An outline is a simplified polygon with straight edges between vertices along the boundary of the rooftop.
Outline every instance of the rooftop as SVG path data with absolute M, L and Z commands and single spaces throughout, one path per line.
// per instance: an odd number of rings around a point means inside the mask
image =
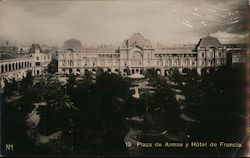
M 11 59 L 15 60 L 14 59 L 16 60 L 26 58 L 30 58 L 30 54 L 13 54 L 1 53 L 0 55 L 0 59 L 1 61 L 8 60 L 13 60 Z
M 124 41 L 122 45 L 123 48 L 128 48 L 136 46 L 143 48 L 147 47 L 150 48 L 152 47 L 152 45 L 150 41 L 151 40 L 146 39 L 139 33 L 135 33 L 131 35 L 129 39 L 125 40 Z
M 82 46 L 81 41 L 74 39 L 69 39 L 71 40 L 64 41 L 64 43 L 62 47 L 63 49 L 67 49 L 78 50 L 82 49 Z
M 40 46 L 38 45 L 40 44 L 32 44 L 31 48 L 30 49 L 30 53 L 35 53 L 35 50 L 38 49 L 39 49 L 40 54 L 42 52 L 43 52 Z
M 209 48 L 213 47 L 217 48 L 222 46 L 220 42 L 217 38 L 213 37 L 212 38 L 209 34 L 208 36 L 200 39 L 197 45 L 197 47 Z
M 86 49 L 85 47 L 85 52 L 88 53 L 115 53 L 117 49 L 116 47 L 105 47 L 101 48 L 91 47 L 87 47 Z
M 0 60 L 4 60 L 13 59 L 16 57 L 11 54 L 8 54 L 4 53 L 3 55 L 1 52 L 0 56 Z

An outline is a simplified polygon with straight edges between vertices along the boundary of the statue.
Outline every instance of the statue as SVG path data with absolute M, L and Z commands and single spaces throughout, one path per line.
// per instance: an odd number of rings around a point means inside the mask
M 140 93 L 139 95 L 138 87 L 135 87 L 135 94 L 132 96 L 137 99 L 140 98 Z

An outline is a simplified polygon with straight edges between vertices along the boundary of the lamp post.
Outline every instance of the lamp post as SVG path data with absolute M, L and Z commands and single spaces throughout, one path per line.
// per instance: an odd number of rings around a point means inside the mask
M 73 134 L 74 134 L 73 128 L 74 126 L 73 121 L 71 118 L 69 121 L 69 128 L 70 142 L 70 149 L 73 153 L 74 149 L 74 138 Z

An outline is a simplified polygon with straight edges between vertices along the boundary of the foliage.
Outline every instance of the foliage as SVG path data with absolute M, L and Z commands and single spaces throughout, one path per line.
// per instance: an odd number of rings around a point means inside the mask
M 244 74 L 243 70 L 224 67 L 214 70 L 208 69 L 199 75 L 195 69 L 192 70 L 186 69 L 184 73 L 179 73 L 178 69 L 173 69 L 167 77 L 161 76 L 156 73 L 155 69 L 151 69 L 145 73 L 146 79 L 150 85 L 154 87 L 154 93 L 146 93 L 141 94 L 139 99 L 133 98 L 130 90 L 131 84 L 130 80 L 120 75 L 98 69 L 94 78 L 91 72 L 86 71 L 82 80 L 78 81 L 75 75 L 71 74 L 68 77 L 68 82 L 64 87 L 54 76 L 47 76 L 44 78 L 33 78 L 30 73 L 19 83 L 14 80 L 7 82 L 4 91 L 5 96 L 10 97 L 16 89 L 21 93 L 22 97 L 15 101 L 7 102 L 3 101 L 2 109 L 4 114 L 4 121 L 3 126 L 6 130 L 4 142 L 12 141 L 17 144 L 18 148 L 15 153 L 20 153 L 25 150 L 22 144 L 27 144 L 28 148 L 33 150 L 34 153 L 39 153 L 44 154 L 53 153 L 49 146 L 45 145 L 41 148 L 34 145 L 31 139 L 27 137 L 25 132 L 27 129 L 24 123 L 27 115 L 34 107 L 34 103 L 44 102 L 48 104 L 38 108 L 41 119 L 39 125 L 39 132 L 46 135 L 61 130 L 63 134 L 61 141 L 62 146 L 56 146 L 58 153 L 89 154 L 95 154 L 100 155 L 112 153 L 126 153 L 127 150 L 124 145 L 124 138 L 128 130 L 132 125 L 124 118 L 129 117 L 140 116 L 144 117 L 144 121 L 140 124 L 133 125 L 133 128 L 137 126 L 142 126 L 143 132 L 161 132 L 167 129 L 168 131 L 179 129 L 186 134 L 190 134 L 190 141 L 215 141 L 240 142 L 243 138 L 243 133 L 246 122 L 244 118 L 246 114 L 244 105 L 245 101 L 244 90 L 246 86 L 244 78 Z M 197 121 L 193 124 L 189 124 L 179 118 L 183 112 Z M 187 99 L 180 101 L 176 100 L 177 89 Z M 221 154 L 229 154 L 233 151 L 229 149 L 218 149 Z M 201 149 L 201 152 L 211 152 L 207 149 Z M 181 105 L 185 109 L 180 109 Z M 14 130 L 17 126 L 19 130 Z
M 77 148 L 75 152 L 89 152 L 93 154 L 104 153 L 113 151 L 116 152 L 121 151 L 125 152 L 127 150 L 124 146 L 123 139 L 126 131 L 126 127 L 123 116 L 122 111 L 122 100 L 126 100 L 128 96 L 129 83 L 121 76 L 119 74 L 97 71 L 95 82 L 90 72 L 86 71 L 84 76 L 82 80 L 76 83 L 77 86 L 71 89 L 70 94 L 70 98 L 79 111 L 75 112 L 71 117 L 74 122 L 74 135 L 81 139 L 74 141 L 74 146 Z M 71 140 L 69 135 L 68 140 Z
M 57 72 L 58 72 L 58 61 L 56 60 L 52 60 L 48 66 L 48 73 L 53 74 Z
M 23 78 L 20 84 L 20 92 L 23 93 L 24 93 L 33 87 L 34 79 L 34 77 L 32 75 L 32 71 L 28 71 L 28 72 L 25 78 Z

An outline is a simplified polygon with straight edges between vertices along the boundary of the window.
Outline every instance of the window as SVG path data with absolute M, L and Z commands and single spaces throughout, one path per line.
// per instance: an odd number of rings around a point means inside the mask
M 201 55 L 202 55 L 202 59 L 203 58 L 205 57 L 205 53 L 203 51 Z
M 160 61 L 157 61 L 157 65 L 159 66 L 160 65 Z
M 177 66 L 177 61 L 174 61 L 174 62 L 173 66 Z
M 182 66 L 186 66 L 187 65 L 187 61 L 182 61 Z
M 142 64 L 142 61 L 139 61 L 139 66 L 143 65 Z
M 36 66 L 40 66 L 40 62 L 36 62 Z
M 38 60 L 39 60 L 39 57 L 35 58 Z
M 192 66 L 195 66 L 195 61 L 192 61 Z
M 44 56 L 44 60 L 46 60 L 46 56 Z

